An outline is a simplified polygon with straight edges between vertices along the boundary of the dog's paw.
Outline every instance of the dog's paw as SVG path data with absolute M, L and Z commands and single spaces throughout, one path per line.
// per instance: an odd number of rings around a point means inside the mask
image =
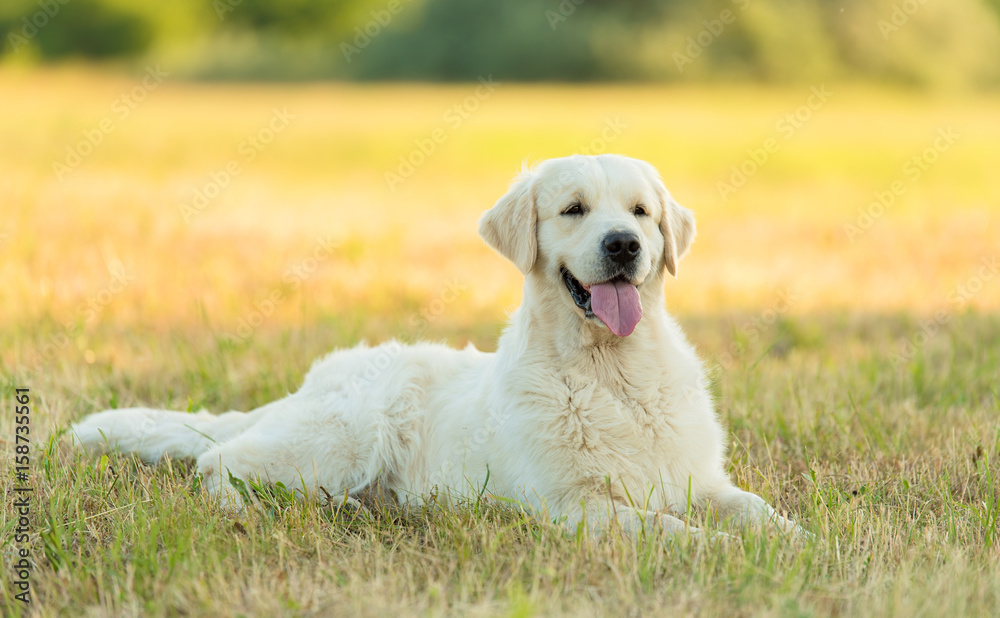
M 787 536 L 800 540 L 807 541 L 812 541 L 816 538 L 814 534 L 806 530 L 792 520 L 786 518 L 782 518 L 778 521 L 774 522 L 775 527 Z
M 815 534 L 806 530 L 799 525 L 796 524 L 791 534 L 798 540 L 809 542 L 814 542 L 817 538 Z
M 242 513 L 247 509 L 247 504 L 240 492 L 232 487 L 221 487 L 214 493 L 214 497 L 221 510 L 228 515 L 237 515 Z
M 714 546 L 729 546 L 742 543 L 742 538 L 725 532 L 695 529 L 694 535 L 697 539 L 705 541 Z
M 204 466 L 199 470 L 202 480 L 202 487 L 211 499 L 219 506 L 220 510 L 229 515 L 236 515 L 245 511 L 247 506 L 247 500 L 254 501 L 254 495 L 245 481 L 231 476 L 227 479 L 223 479 L 213 466 Z
M 360 501 L 352 497 L 347 497 L 346 499 L 334 500 L 328 500 L 326 505 L 330 510 L 334 518 L 339 521 L 352 521 L 361 518 L 368 518 L 372 516 L 371 511 Z
M 668 545 L 680 542 L 683 543 L 685 539 L 699 543 L 703 542 L 713 546 L 728 546 L 742 542 L 741 538 L 725 532 L 714 530 L 710 530 L 694 527 L 688 527 L 683 530 L 675 531 L 665 537 L 665 541 Z

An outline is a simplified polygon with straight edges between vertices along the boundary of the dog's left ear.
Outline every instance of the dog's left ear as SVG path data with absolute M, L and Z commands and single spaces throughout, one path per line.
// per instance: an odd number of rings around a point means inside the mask
M 687 253 L 696 235 L 695 221 L 693 212 L 674 201 L 655 168 L 649 164 L 644 162 L 643 166 L 649 176 L 662 207 L 662 214 L 659 226 L 664 239 L 664 257 L 666 270 L 676 278 L 678 263 Z
M 693 212 L 675 202 L 667 193 L 663 208 L 664 212 L 660 224 L 660 228 L 665 240 L 664 252 L 666 269 L 672 276 L 677 277 L 677 266 L 679 262 L 687 253 L 696 235 L 695 221 Z
M 532 268 L 536 260 L 537 252 L 537 240 L 536 235 L 537 213 L 534 191 L 534 176 L 532 172 L 524 171 L 516 180 L 505 195 L 489 210 L 484 213 L 479 222 L 479 234 L 486 243 L 515 264 L 523 274 L 527 274 Z

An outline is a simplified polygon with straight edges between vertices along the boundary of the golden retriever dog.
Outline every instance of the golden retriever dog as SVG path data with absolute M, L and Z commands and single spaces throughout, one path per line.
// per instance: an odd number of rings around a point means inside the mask
M 153 463 L 164 456 L 196 458 L 206 489 L 228 508 L 243 508 L 242 499 L 229 477 L 283 484 L 309 498 L 321 490 L 333 496 L 357 496 L 374 487 L 390 490 L 405 505 L 431 496 L 459 500 L 486 494 L 518 502 L 535 515 L 599 532 L 614 524 L 631 533 L 654 529 L 669 534 L 693 530 L 681 518 L 691 503 L 739 525 L 796 532 L 800 529 L 756 495 L 735 487 L 726 473 L 726 434 L 715 412 L 701 361 L 664 305 L 665 277 L 675 275 L 696 234 L 693 213 L 675 202 L 651 164 L 619 155 L 577 156 L 548 160 L 516 177 L 508 192 L 481 218 L 479 232 L 487 244 L 515 264 L 524 276 L 523 303 L 513 314 L 494 354 L 427 343 L 405 346 L 396 342 L 338 350 L 315 362 L 298 392 L 249 412 L 189 413 L 138 408 L 110 410 L 91 415 L 72 427 L 72 434 L 89 450 L 121 449 Z

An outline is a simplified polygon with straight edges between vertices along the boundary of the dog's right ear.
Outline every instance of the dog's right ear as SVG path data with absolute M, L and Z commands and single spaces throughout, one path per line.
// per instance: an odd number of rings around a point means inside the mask
M 498 200 L 494 207 L 484 213 L 479 222 L 479 234 L 487 244 L 515 264 L 523 274 L 527 274 L 532 268 L 536 260 L 537 252 L 537 243 L 536 232 L 537 218 L 536 199 L 534 193 L 534 173 L 525 170 L 515 181 L 505 195 Z

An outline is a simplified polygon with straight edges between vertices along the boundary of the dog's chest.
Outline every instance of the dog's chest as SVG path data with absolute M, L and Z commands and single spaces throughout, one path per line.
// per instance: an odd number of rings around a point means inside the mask
M 550 403 L 553 414 L 551 420 L 552 428 L 564 446 L 583 454 L 617 456 L 633 460 L 638 456 L 656 453 L 667 454 L 682 436 L 678 434 L 674 417 L 678 412 L 674 394 L 669 387 L 657 384 L 637 385 L 626 382 L 603 382 L 583 375 L 565 374 L 560 377 L 560 387 Z

